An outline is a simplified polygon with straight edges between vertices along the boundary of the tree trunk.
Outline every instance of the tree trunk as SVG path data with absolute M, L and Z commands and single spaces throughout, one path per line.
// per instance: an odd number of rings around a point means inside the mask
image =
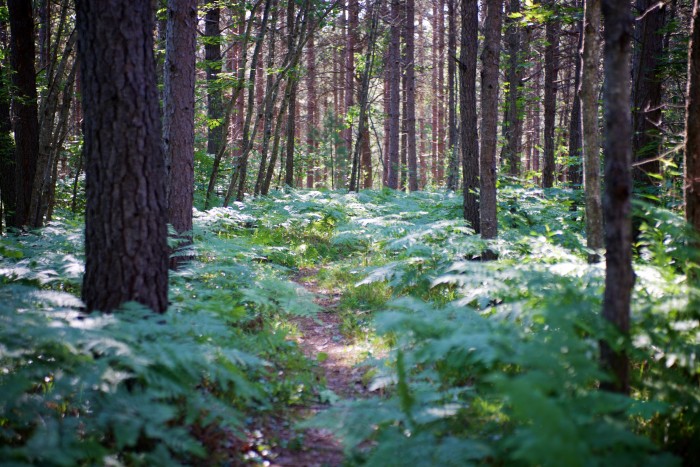
M 685 134 L 685 171 L 684 178 L 686 213 L 686 219 L 694 227 L 696 231 L 700 231 L 700 0 L 695 0 L 693 9 L 688 58 L 688 77 Z
M 11 82 L 14 90 L 12 108 L 15 122 L 14 127 L 15 155 L 16 211 L 8 213 L 7 226 L 18 227 L 28 225 L 35 227 L 31 221 L 30 210 L 39 151 L 39 136 L 36 76 L 34 65 L 35 54 L 34 22 L 31 2 L 24 0 L 7 0 L 11 36 L 10 45 Z
M 406 144 L 407 152 L 408 184 L 408 189 L 411 191 L 418 191 L 416 136 L 415 85 L 415 49 L 414 42 L 415 28 L 414 24 L 415 18 L 415 4 L 414 0 L 406 0 L 405 50 L 406 50 L 406 68 L 405 72 L 406 76 L 406 112 L 407 140 Z
M 584 40 L 582 54 L 582 72 L 580 94 L 582 113 L 582 125 L 583 133 L 582 137 L 584 178 L 587 248 L 593 252 L 603 248 L 603 219 L 600 182 L 600 148 L 598 114 L 598 71 L 600 59 L 600 42 L 599 35 L 601 20 L 600 0 L 585 0 L 584 13 Z M 595 253 L 589 253 L 587 260 L 591 263 L 599 261 L 599 256 Z
M 197 14 L 197 0 L 168 0 L 167 12 L 166 53 L 164 77 L 163 128 L 163 140 L 168 184 L 166 190 L 168 197 L 168 222 L 173 226 L 182 247 L 192 243 L 192 214 L 194 190 L 194 131 L 195 65 Z M 187 258 L 174 256 L 169 264 L 175 269 Z
M 6 225 L 11 226 L 11 220 L 14 214 L 16 208 L 15 159 L 15 149 L 13 139 L 11 135 L 10 93 L 7 85 L 10 81 L 9 72 L 6 60 L 0 60 L 0 200 L 6 220 Z M 0 18 L 0 44 L 3 48 L 7 47 L 7 30 L 5 21 Z M 2 218 L 0 215 L 0 229 L 2 225 Z
M 480 163 L 480 229 L 482 238 L 487 239 L 497 238 L 496 163 L 496 154 L 498 122 L 499 60 L 500 52 L 502 13 L 503 0 L 488 0 L 484 2 L 485 9 L 484 46 L 481 58 L 482 63 L 481 80 L 481 138 Z
M 457 36 L 456 17 L 457 15 L 456 10 L 457 0 L 447 0 L 448 14 L 448 55 L 446 59 L 448 62 L 448 146 L 449 162 L 448 169 L 447 188 L 452 191 L 457 191 L 459 183 L 459 170 L 460 160 L 457 141 L 458 136 L 457 129 L 456 103 L 455 88 L 456 66 L 456 46 Z
M 314 38 L 312 34 L 307 45 L 307 72 L 306 76 L 307 80 L 307 142 L 308 159 L 306 188 L 314 188 L 315 184 L 316 156 L 316 110 L 317 106 L 316 99 L 316 59 Z
M 577 95 L 579 91 L 581 75 L 582 61 L 579 53 L 582 47 L 583 41 L 583 21 L 578 21 L 578 36 L 576 52 L 573 55 L 575 64 L 574 75 L 574 95 L 570 119 L 568 152 L 570 160 L 574 163 L 570 165 L 568 170 L 569 180 L 574 186 L 580 186 L 582 181 L 582 136 L 581 103 Z
M 479 173 L 479 153 L 476 106 L 476 77 L 478 38 L 478 5 L 477 0 L 462 0 L 461 13 L 462 31 L 461 35 L 460 70 L 460 131 L 463 171 L 463 209 L 464 217 L 476 233 L 480 232 L 479 206 L 478 201 Z
M 504 144 L 500 158 L 508 164 L 508 173 L 513 176 L 520 176 L 520 142 L 522 131 L 522 120 L 520 116 L 520 107 L 519 102 L 522 83 L 522 65 L 520 61 L 521 35 L 518 18 L 514 18 L 509 16 L 506 21 L 507 26 L 506 33 L 506 46 L 508 57 L 508 68 L 506 72 L 506 86 L 507 90 L 503 123 Z M 520 14 L 520 0 L 509 0 L 509 14 L 514 15 Z
M 223 100 L 221 86 L 217 82 L 222 66 L 220 17 L 220 6 L 208 8 L 205 18 L 205 68 L 207 88 L 207 118 L 208 122 L 207 147 L 207 154 L 217 156 L 224 141 Z M 219 159 L 216 163 L 218 172 Z M 214 185 L 217 179 L 214 178 Z
M 87 0 L 76 0 L 76 6 L 84 117 L 84 151 L 86 159 L 87 205 L 86 209 L 85 250 L 86 260 L 82 294 L 87 310 L 113 311 L 126 301 L 137 301 L 157 312 L 164 312 L 167 308 L 168 274 L 166 175 L 161 144 L 161 127 L 153 50 L 153 20 L 150 0 L 115 0 L 97 3 Z
M 636 166 L 633 174 L 635 179 L 645 186 L 657 186 L 661 167 L 657 157 L 660 151 L 662 136 L 661 128 L 662 110 L 661 104 L 663 72 L 660 66 L 663 44 L 666 7 L 655 0 L 636 0 L 636 13 L 643 16 L 636 22 L 634 34 L 635 44 L 633 56 L 632 83 L 633 160 L 638 161 L 652 160 Z
M 388 116 L 389 126 L 387 162 L 388 166 L 387 187 L 394 189 L 398 189 L 399 175 L 399 132 L 400 124 L 399 120 L 400 114 L 400 86 L 401 82 L 400 75 L 400 35 L 401 29 L 400 4 L 399 0 L 391 0 L 391 9 L 390 42 L 388 52 L 387 65 L 388 69 L 389 101 Z
M 602 0 L 605 36 L 604 59 L 605 80 L 603 95 L 605 122 L 604 150 L 606 187 L 604 201 L 606 260 L 606 274 L 602 316 L 608 321 L 625 337 L 629 332 L 630 300 L 634 279 L 632 264 L 631 203 L 632 184 L 630 168 L 631 164 L 631 144 L 632 140 L 630 106 L 630 44 L 633 22 L 630 13 L 629 2 L 618 0 Z M 601 358 L 604 369 L 611 372 L 614 378 L 612 382 L 601 384 L 604 389 L 629 394 L 628 358 L 625 352 L 614 349 L 604 340 L 601 344 Z
M 545 50 L 544 103 L 544 157 L 542 187 L 549 188 L 553 186 L 555 174 L 555 130 L 556 108 L 556 96 L 557 88 L 556 79 L 558 71 L 558 21 L 555 17 L 547 20 L 545 28 L 546 43 Z M 548 0 L 547 5 L 551 8 L 555 7 L 553 0 Z

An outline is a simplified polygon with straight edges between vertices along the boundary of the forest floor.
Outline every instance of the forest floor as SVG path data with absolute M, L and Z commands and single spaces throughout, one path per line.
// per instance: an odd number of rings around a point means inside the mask
M 308 406 L 300 407 L 291 413 L 292 424 L 278 424 L 270 430 L 269 437 L 277 440 L 277 448 L 272 451 L 270 466 L 297 466 L 314 467 L 343 465 L 344 456 L 341 444 L 329 430 L 311 428 L 300 431 L 293 426 L 294 420 L 307 419 L 327 409 L 342 399 L 357 399 L 367 395 L 367 390 L 363 382 L 363 369 L 356 365 L 362 361 L 364 347 L 341 333 L 342 320 L 337 310 L 341 295 L 340 290 L 322 288 L 316 278 L 319 268 L 303 268 L 291 279 L 316 296 L 315 301 L 322 310 L 314 317 L 296 317 L 292 319 L 298 330 L 295 340 L 306 357 L 317 364 L 318 378 L 325 383 L 326 389 L 319 394 L 319 402 Z

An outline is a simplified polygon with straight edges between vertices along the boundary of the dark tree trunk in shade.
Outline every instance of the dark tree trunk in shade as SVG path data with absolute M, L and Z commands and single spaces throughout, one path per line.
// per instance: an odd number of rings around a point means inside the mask
M 11 219 L 15 210 L 16 197 L 15 192 L 15 150 L 11 132 L 10 95 L 7 85 L 9 82 L 9 72 L 6 61 L 0 59 L 0 203 L 2 203 L 2 212 L 0 212 L 0 234 L 2 223 L 2 214 L 4 213 L 6 219 Z M 5 22 L 0 19 L 0 46 L 6 48 L 8 44 L 7 37 L 7 26 Z M 12 225 L 8 220 L 7 225 Z
M 388 164 L 387 187 L 394 189 L 398 189 L 399 177 L 399 135 L 400 124 L 399 120 L 400 114 L 400 87 L 401 83 L 400 74 L 400 37 L 401 27 L 400 12 L 401 8 L 399 0 L 391 0 L 391 11 L 390 40 L 387 61 L 388 73 L 389 99 L 388 118 L 389 122 L 388 147 L 388 152 L 386 156 Z
M 568 178 L 572 185 L 579 186 L 582 184 L 582 128 L 581 105 L 578 95 L 580 87 L 582 63 L 579 51 L 581 50 L 583 42 L 583 21 L 580 20 L 577 27 L 578 31 L 577 47 L 574 55 L 575 68 L 574 71 L 574 95 L 572 101 L 572 106 L 569 129 L 569 138 L 568 147 L 569 157 L 572 162 L 568 169 Z
M 605 123 L 604 146 L 606 188 L 604 198 L 606 262 L 606 274 L 603 307 L 603 317 L 613 325 L 621 335 L 626 336 L 629 331 L 631 293 L 634 282 L 634 274 L 632 266 L 631 202 L 632 184 L 630 168 L 632 132 L 631 128 L 629 75 L 630 45 L 633 23 L 628 2 L 621 0 L 603 0 L 602 7 L 604 22 L 604 69 L 605 75 L 603 95 Z M 614 350 L 605 340 L 601 344 L 601 358 L 604 369 L 612 373 L 613 381 L 600 385 L 606 389 L 629 394 L 629 362 L 625 351 Z
M 481 58 L 482 63 L 481 80 L 481 134 L 480 163 L 480 229 L 482 238 L 489 239 L 497 237 L 496 162 L 496 155 L 498 132 L 498 109 L 500 38 L 501 33 L 502 13 L 503 0 L 487 0 L 482 4 L 485 6 L 484 45 Z
M 438 69 L 437 78 L 437 93 L 434 97 L 437 102 L 438 111 L 436 132 L 437 136 L 437 164 L 436 173 L 437 179 L 435 185 L 441 187 L 445 180 L 445 145 L 446 141 L 445 120 L 444 70 L 445 56 L 445 40 L 444 17 L 444 0 L 435 0 L 438 6 L 437 25 L 436 33 L 438 37 L 438 60 L 437 65 Z
M 506 71 L 506 86 L 507 90 L 503 123 L 503 129 L 504 143 L 501 154 L 501 159 L 508 164 L 508 174 L 515 176 L 520 176 L 520 143 L 522 132 L 521 106 L 519 102 L 523 75 L 523 68 L 520 55 L 521 43 L 521 32 L 518 18 L 507 16 L 506 21 L 506 31 L 505 35 L 506 49 L 508 56 L 508 67 Z M 509 15 L 515 15 L 520 13 L 520 0 L 509 0 L 508 9 Z
M 556 79 L 558 72 L 558 44 L 559 36 L 558 32 L 559 26 L 558 21 L 555 17 L 548 20 L 545 27 L 545 40 L 546 38 L 545 54 L 544 101 L 543 99 L 544 111 L 544 158 L 542 171 L 543 175 L 542 184 L 543 188 L 550 188 L 553 186 L 555 174 L 555 130 L 556 108 L 556 98 L 557 88 Z M 547 5 L 551 8 L 555 7 L 553 0 L 548 0 Z
M 415 29 L 414 25 L 415 11 L 415 0 L 406 0 L 405 37 L 406 63 L 406 94 L 405 98 L 406 104 L 406 113 L 405 117 L 407 129 L 406 139 L 407 157 L 408 181 L 408 189 L 411 191 L 418 191 L 416 137 L 416 111 L 415 107 L 416 103 L 415 81 L 415 50 L 414 41 Z
M 344 80 L 345 82 L 344 99 L 345 112 L 349 112 L 351 108 L 355 105 L 355 63 L 354 56 L 359 40 L 358 36 L 359 22 L 359 15 L 360 9 L 358 0 L 348 0 L 347 5 L 347 13 L 348 17 L 347 26 L 347 38 L 345 64 L 345 73 Z M 348 159 L 352 152 L 353 145 L 352 142 L 352 127 L 344 129 L 343 133 Z
M 692 14 L 690 40 L 688 58 L 688 79 L 686 109 L 685 142 L 685 172 L 684 177 L 686 212 L 686 219 L 694 227 L 696 231 L 700 232 L 700 0 L 695 0 Z
M 656 158 L 659 153 L 662 136 L 661 128 L 662 110 L 661 106 L 663 71 L 659 68 L 662 57 L 666 7 L 655 0 L 637 0 L 635 14 L 642 17 L 635 22 L 632 79 L 633 160 L 640 161 Z M 635 167 L 633 171 L 634 179 L 647 186 L 658 184 L 658 179 L 653 176 L 660 174 L 660 161 L 656 159 Z
M 168 222 L 172 225 L 182 244 L 187 245 L 192 242 L 192 212 L 194 192 L 194 134 L 195 66 L 197 15 L 197 0 L 169 0 L 167 8 L 168 15 L 167 26 L 165 72 L 164 70 L 163 136 L 164 150 L 168 182 L 166 190 L 168 194 Z M 176 268 L 185 257 L 174 256 L 171 262 L 171 267 Z
M 601 11 L 600 0 L 584 0 L 584 40 L 582 54 L 582 73 L 580 93 L 582 112 L 582 140 L 583 158 L 587 246 L 591 251 L 602 250 L 604 243 L 600 174 L 600 147 L 598 107 L 598 92 L 600 52 L 600 41 L 599 37 L 601 22 Z M 589 253 L 588 262 L 598 262 L 599 258 L 596 253 Z
M 461 13 L 462 31 L 461 35 L 460 70 L 460 132 L 463 172 L 463 216 L 476 233 L 480 233 L 479 205 L 478 197 L 479 181 L 479 153 L 476 106 L 476 79 L 478 34 L 478 5 L 477 0 L 462 0 Z
M 457 112 L 455 89 L 456 68 L 457 18 L 456 7 L 458 3 L 457 0 L 447 0 L 448 14 L 448 55 L 446 59 L 448 63 L 448 150 L 449 159 L 447 183 L 447 189 L 454 191 L 458 190 L 460 160 L 457 141 L 458 136 L 457 129 Z
M 223 143 L 224 132 L 223 111 L 223 101 L 221 89 L 216 82 L 222 69 L 220 17 L 220 9 L 217 5 L 207 10 L 205 18 L 205 68 L 207 87 L 207 113 L 208 125 L 207 154 L 217 155 Z
M 291 88 L 289 92 L 289 108 L 287 117 L 285 159 L 285 177 L 284 184 L 288 187 L 294 187 L 294 162 L 296 126 L 296 121 L 297 89 L 298 87 L 296 75 L 293 73 L 288 84 Z
M 31 2 L 24 0 L 8 0 L 7 4 L 9 13 L 10 35 L 10 62 L 12 71 L 11 80 L 14 89 L 13 102 L 15 154 L 15 182 L 16 210 L 7 217 L 7 226 L 20 227 L 30 223 L 30 207 L 39 151 L 39 136 L 36 76 L 34 65 L 35 52 L 34 22 Z
M 168 270 L 166 176 L 161 141 L 161 127 L 153 50 L 153 20 L 150 0 L 112 0 L 98 3 L 87 0 L 76 0 L 84 121 L 84 151 L 86 159 L 86 192 L 87 196 L 85 242 L 86 263 L 82 294 L 88 310 L 112 311 L 128 300 L 139 302 L 157 312 L 163 312 L 167 309 Z

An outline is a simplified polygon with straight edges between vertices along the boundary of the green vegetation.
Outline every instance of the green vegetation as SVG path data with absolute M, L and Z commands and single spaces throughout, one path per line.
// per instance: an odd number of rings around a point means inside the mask
M 695 261 L 685 239 L 691 238 L 680 215 L 657 207 L 637 206 L 642 231 L 637 251 L 631 339 L 618 339 L 600 316 L 605 266 L 586 264 L 580 194 L 566 190 L 537 190 L 504 185 L 499 192 L 500 239 L 487 242 L 474 235 L 461 218 L 461 196 L 442 192 L 398 193 L 386 190 L 355 193 L 292 191 L 195 214 L 194 261 L 171 276 L 170 311 L 156 316 L 132 304 L 110 315 L 83 314 L 79 300 L 82 271 L 82 223 L 63 218 L 32 234 L 0 238 L 0 459 L 17 464 L 87 465 L 92 464 L 156 465 L 197 462 L 202 455 L 214 464 L 242 462 L 243 448 L 231 447 L 267 415 L 286 413 L 290 407 L 320 401 L 325 393 L 308 362 L 289 338 L 289 316 L 317 313 L 312 296 L 289 279 L 300 268 L 316 266 L 320 285 L 342 292 L 337 312 L 342 315 L 342 332 L 388 350 L 386 359 L 370 359 L 365 379 L 374 395 L 366 399 L 341 402 L 305 424 L 332 428 L 344 443 L 350 464 L 412 465 L 660 465 L 687 462 L 700 457 L 700 390 L 696 357 L 700 323 L 695 305 L 698 293 L 685 279 Z M 603 337 L 627 350 L 632 359 L 632 394 L 630 398 L 597 389 L 609 376 L 599 370 L 598 343 Z M 483 263 L 480 256 L 488 247 L 499 259 Z

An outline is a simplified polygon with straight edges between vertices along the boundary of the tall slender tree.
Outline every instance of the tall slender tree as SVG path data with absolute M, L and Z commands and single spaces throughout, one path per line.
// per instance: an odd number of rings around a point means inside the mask
M 399 148 L 400 86 L 401 82 L 400 75 L 400 65 L 401 61 L 400 46 L 401 18 L 400 14 L 401 8 L 400 0 L 391 0 L 390 33 L 390 42 L 387 57 L 389 96 L 388 103 L 388 150 L 386 156 L 386 162 L 388 163 L 387 186 L 393 189 L 398 189 L 399 185 Z
M 12 85 L 14 90 L 12 108 L 14 116 L 15 166 L 15 189 L 16 203 L 14 212 L 9 212 L 6 218 L 8 226 L 19 227 L 27 225 L 38 226 L 31 224 L 30 207 L 39 151 L 39 137 L 37 91 L 36 87 L 34 22 L 32 4 L 25 0 L 7 0 L 10 29 L 10 57 Z
M 168 272 L 166 177 L 161 141 L 161 129 L 153 47 L 153 18 L 150 0 L 112 0 L 98 3 L 88 0 L 76 0 L 77 26 L 84 115 L 84 150 L 86 162 L 86 187 L 85 252 L 86 260 L 82 294 L 88 310 L 113 311 L 126 301 L 137 301 L 158 312 L 164 312 L 167 306 Z
M 460 78 L 460 135 L 462 155 L 463 177 L 463 213 L 466 220 L 478 234 L 480 230 L 480 224 L 478 194 L 479 180 L 479 149 L 477 123 L 476 98 L 476 80 L 478 37 L 478 0 L 462 0 L 461 7 L 461 48 L 459 60 Z
M 456 88 L 455 84 L 456 78 L 457 22 L 457 0 L 447 0 L 448 16 L 448 53 L 446 59 L 448 62 L 448 148 L 449 159 L 447 185 L 448 189 L 455 191 L 457 190 L 459 181 L 459 169 L 460 163 L 458 137 L 456 95 Z
M 497 236 L 496 166 L 496 155 L 498 120 L 499 62 L 503 0 L 488 0 L 483 3 L 485 7 L 484 38 L 484 46 L 481 58 L 482 63 L 481 80 L 481 137 L 480 160 L 480 229 L 482 238 L 491 239 Z
M 555 177 L 555 130 L 557 85 L 556 80 L 558 72 L 558 61 L 559 21 L 554 10 L 556 6 L 554 0 L 547 0 L 546 4 L 550 10 L 551 16 L 547 19 L 545 27 L 545 58 L 544 97 L 543 101 L 544 109 L 544 157 L 542 175 L 542 187 L 547 188 L 552 188 Z
M 629 2 L 625 0 L 602 0 L 602 9 L 604 24 L 604 60 L 605 80 L 603 95 L 605 122 L 604 148 L 606 185 L 604 201 L 606 261 L 605 289 L 603 303 L 603 317 L 613 325 L 620 334 L 627 335 L 629 331 L 630 317 L 630 301 L 634 278 L 632 264 L 631 197 L 632 192 L 631 165 L 631 143 L 632 139 L 630 107 L 630 47 L 633 25 Z M 605 389 L 629 394 L 629 362 L 625 351 L 613 347 L 606 340 L 601 345 L 602 366 L 613 374 L 613 381 L 602 385 Z
M 687 221 L 694 227 L 696 231 L 700 232 L 700 0 L 695 0 L 692 14 L 690 40 L 688 55 L 688 77 L 686 110 L 685 139 L 684 187 Z
M 509 0 L 508 7 L 509 15 L 506 22 L 506 51 L 508 55 L 508 67 L 506 73 L 506 90 L 507 90 L 503 123 L 504 144 L 502 150 L 501 159 L 508 164 L 508 174 L 515 176 L 520 175 L 520 144 L 522 129 L 520 94 L 522 83 L 523 67 L 520 56 L 521 40 L 521 32 L 517 16 L 520 12 L 520 0 Z
M 600 180 L 600 145 L 598 115 L 598 71 L 600 59 L 600 41 L 599 37 L 601 22 L 601 11 L 600 0 L 584 0 L 584 37 L 582 53 L 582 72 L 580 94 L 582 113 L 582 140 L 583 158 L 587 247 L 591 252 L 588 256 L 589 262 L 596 262 L 600 259 L 595 251 L 602 249 L 604 244 L 603 227 L 603 219 Z
M 194 130 L 195 68 L 197 5 L 197 0 L 168 0 L 167 11 L 166 53 L 164 79 L 164 100 L 163 139 L 165 159 L 168 182 L 166 190 L 168 195 L 168 220 L 182 243 L 189 244 L 192 240 L 192 213 L 194 194 Z M 183 256 L 174 256 L 171 262 L 171 267 L 175 268 L 182 262 Z
M 405 71 L 406 87 L 406 94 L 405 98 L 406 106 L 406 112 L 405 119 L 407 131 L 406 136 L 407 161 L 408 179 L 408 188 L 411 192 L 418 190 L 418 176 L 416 143 L 415 78 L 415 47 L 414 43 L 415 29 L 415 0 L 406 0 L 405 13 L 405 39 L 406 67 Z

